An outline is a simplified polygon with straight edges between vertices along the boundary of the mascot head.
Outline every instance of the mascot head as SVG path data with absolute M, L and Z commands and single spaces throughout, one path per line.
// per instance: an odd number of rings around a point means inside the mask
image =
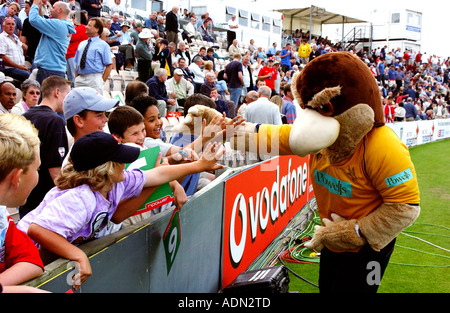
M 384 125 L 384 116 L 382 103 L 379 89 L 376 80 L 368 67 L 358 58 L 352 54 L 347 52 L 339 52 L 337 53 L 328 53 L 317 58 L 305 66 L 293 85 L 294 87 L 294 94 L 299 104 L 303 109 L 307 108 L 311 108 L 326 116 L 337 116 L 358 104 L 366 104 L 371 107 L 375 115 L 375 127 Z
M 305 145 L 305 140 L 320 142 L 322 139 L 316 134 L 323 134 L 324 138 L 332 139 L 332 144 L 326 146 L 322 153 L 333 162 L 337 162 L 351 155 L 359 142 L 372 128 L 384 125 L 384 119 L 383 108 L 379 89 L 376 80 L 367 66 L 360 59 L 348 52 L 326 53 L 308 63 L 300 73 L 294 76 L 291 86 L 295 98 L 302 109 L 293 126 L 290 136 L 290 145 L 293 152 L 299 155 L 318 152 L 311 149 L 309 144 Z

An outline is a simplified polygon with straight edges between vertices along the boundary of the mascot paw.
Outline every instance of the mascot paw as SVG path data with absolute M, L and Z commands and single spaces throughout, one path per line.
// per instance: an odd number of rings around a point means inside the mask
M 216 110 L 212 108 L 208 107 L 204 105 L 195 105 L 190 107 L 182 123 L 177 124 L 172 128 L 172 132 L 176 132 L 200 135 L 202 130 L 202 126 L 203 120 L 206 120 L 206 125 L 209 125 L 212 120 L 216 117 L 222 117 L 222 114 Z M 229 118 L 226 119 L 230 120 Z
M 304 245 L 310 249 L 320 250 L 325 246 L 330 249 L 341 249 L 345 250 L 358 248 L 366 243 L 365 239 L 358 236 L 355 230 L 356 219 L 347 220 L 334 213 L 331 216 L 332 220 L 325 218 L 322 221 L 324 226 L 315 226 L 315 233 L 312 240 Z

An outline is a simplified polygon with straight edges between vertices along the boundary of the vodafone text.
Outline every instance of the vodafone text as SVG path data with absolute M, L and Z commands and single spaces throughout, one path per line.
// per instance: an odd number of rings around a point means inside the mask
M 292 159 L 289 159 L 287 171 L 286 175 L 280 177 L 280 165 L 276 166 L 276 170 L 275 181 L 267 181 L 256 194 L 246 195 L 242 192 L 236 195 L 232 209 L 229 236 L 230 259 L 234 268 L 238 267 L 244 253 L 247 240 L 246 240 L 249 235 L 253 243 L 258 235 L 258 229 L 261 234 L 265 232 L 267 228 L 276 223 L 279 217 L 283 215 L 296 201 L 299 198 L 306 192 L 308 172 L 308 168 L 306 162 L 296 168 L 291 168 L 291 163 Z M 236 222 L 239 217 L 241 220 L 241 229 L 235 229 Z M 269 218 L 271 223 L 269 225 Z

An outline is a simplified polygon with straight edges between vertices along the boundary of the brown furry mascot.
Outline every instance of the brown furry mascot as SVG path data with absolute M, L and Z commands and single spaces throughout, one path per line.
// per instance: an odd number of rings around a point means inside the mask
M 396 237 L 418 217 L 420 199 L 416 173 L 407 148 L 389 127 L 385 126 L 383 110 L 379 89 L 373 75 L 363 62 L 348 52 L 327 53 L 308 63 L 302 71 L 294 77 L 291 85 L 296 99 L 302 109 L 294 124 L 281 126 L 246 124 L 237 129 L 237 139 L 245 137 L 245 149 L 252 148 L 263 154 L 296 154 L 302 156 L 310 154 L 310 173 L 322 223 L 306 246 L 321 251 L 319 286 L 321 292 L 376 292 L 394 247 Z

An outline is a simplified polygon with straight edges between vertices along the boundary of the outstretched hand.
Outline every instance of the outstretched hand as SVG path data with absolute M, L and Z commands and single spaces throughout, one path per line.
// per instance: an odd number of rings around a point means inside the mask
M 216 163 L 223 155 L 225 153 L 225 149 L 221 143 L 213 142 L 215 143 L 208 143 L 205 148 L 203 152 L 199 161 L 202 165 L 203 169 L 203 171 L 211 171 L 223 168 L 223 165 L 217 164 Z
M 205 143 L 212 140 L 218 141 L 222 141 L 223 136 L 224 132 L 225 124 L 224 118 L 218 115 L 212 119 L 208 125 L 206 125 L 206 121 L 204 118 L 202 121 L 202 132 L 203 142 Z

